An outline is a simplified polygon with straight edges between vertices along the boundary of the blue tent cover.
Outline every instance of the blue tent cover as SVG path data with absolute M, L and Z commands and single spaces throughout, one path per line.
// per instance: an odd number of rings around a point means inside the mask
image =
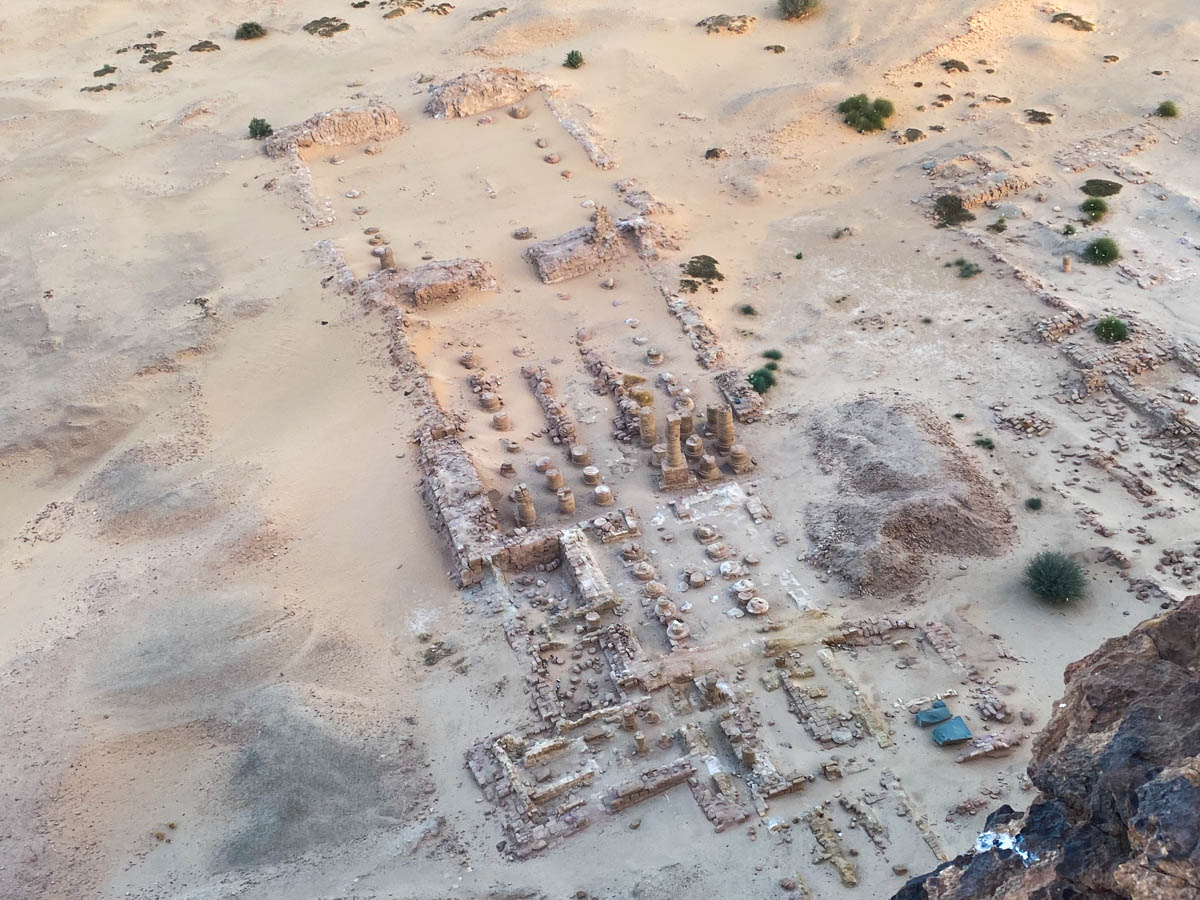
M 961 743 L 971 739 L 972 735 L 968 727 L 960 716 L 955 717 L 933 729 L 932 734 L 933 740 L 940 746 Z
M 921 727 L 925 727 L 943 722 L 951 718 L 951 714 L 943 700 L 938 699 L 928 708 L 917 712 L 915 716 L 916 723 Z

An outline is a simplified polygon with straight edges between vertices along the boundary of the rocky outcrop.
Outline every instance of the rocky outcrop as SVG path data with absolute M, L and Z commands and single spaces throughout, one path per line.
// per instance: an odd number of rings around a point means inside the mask
M 992 814 L 974 850 L 908 882 L 893 900 L 996 900 L 1082 898 L 1097 900 L 1195 900 L 1200 897 L 1200 595 L 1192 595 L 1174 610 L 1137 626 L 1130 634 L 1109 640 L 1096 651 L 1065 669 L 1066 690 L 1045 730 L 1035 740 L 1028 774 L 1040 793 L 1024 815 L 1004 806 Z
M 468 292 L 497 290 L 498 284 L 489 264 L 479 259 L 457 258 L 433 261 L 411 269 L 382 270 L 364 281 L 365 294 L 375 302 L 388 303 L 406 302 L 419 306 L 454 300 Z
M 431 88 L 432 96 L 425 108 L 426 113 L 436 118 L 450 118 L 471 116 L 505 105 L 517 102 L 539 88 L 532 77 L 521 70 L 503 67 L 491 67 L 472 73 L 467 73 Z
M 554 238 L 534 244 L 525 251 L 525 256 L 534 266 L 539 278 L 546 284 L 556 283 L 585 274 L 608 262 L 615 260 L 626 253 L 626 246 L 619 231 L 605 207 L 601 207 L 596 210 L 593 224 L 576 229 Z
M 303 122 L 283 129 L 264 141 L 264 152 L 270 157 L 282 157 L 292 152 L 318 146 L 333 146 L 352 145 L 384 140 L 404 132 L 408 126 L 394 108 L 383 103 L 372 103 L 365 106 L 340 108 L 316 114 Z

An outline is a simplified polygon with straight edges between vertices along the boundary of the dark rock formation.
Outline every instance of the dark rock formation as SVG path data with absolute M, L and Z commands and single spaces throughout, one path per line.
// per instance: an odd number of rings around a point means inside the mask
M 1015 837 L 1017 849 L 1036 858 L 1026 862 L 1013 850 L 993 849 L 968 853 L 908 882 L 892 900 L 1066 900 L 1070 898 L 1097 900 L 1196 900 L 1200 893 L 1200 595 L 1191 596 L 1175 610 L 1140 624 L 1129 635 L 1109 640 L 1096 651 L 1065 669 L 1066 691 L 1044 731 L 1035 739 L 1029 775 L 1041 793 L 1023 816 L 1003 806 L 988 819 L 987 829 Z

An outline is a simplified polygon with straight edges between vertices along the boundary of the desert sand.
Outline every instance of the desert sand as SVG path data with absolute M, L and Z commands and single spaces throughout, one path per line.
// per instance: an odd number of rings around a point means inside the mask
M 8 2 L 1 13 L 0 179 L 6 212 L 0 256 L 0 897 L 460 898 L 881 897 L 972 846 L 990 808 L 1030 804 L 1029 744 L 1062 693 L 1064 666 L 1195 592 L 1200 454 L 1200 310 L 1193 301 L 1200 244 L 1200 21 L 1186 0 L 1118 7 L 1085 0 L 1066 8 L 1026 1 L 827 2 L 805 21 L 783 21 L 776 6 L 512 1 L 510 6 L 293 0 Z M 1088 591 L 1065 605 L 1040 602 L 1022 581 L 1026 560 L 1046 548 L 1070 554 L 1087 572 Z M 937 696 L 997 753 L 957 762 L 972 746 L 937 747 L 911 714 Z M 895 104 L 883 130 L 858 134 L 835 109 L 860 92 Z M 1079 211 L 1088 178 L 1118 183 L 1100 222 Z M 935 200 L 960 196 L 974 219 L 938 228 Z M 1122 253 L 1110 266 L 1085 260 L 1088 242 L 1109 236 Z M 1107 314 L 1126 322 L 1128 339 L 1105 345 L 1092 329 Z M 747 377 L 778 356 L 762 405 Z M 266 35 L 236 41 L 237 25 L 253 19 Z M 247 135 L 253 117 L 274 127 L 266 141 Z

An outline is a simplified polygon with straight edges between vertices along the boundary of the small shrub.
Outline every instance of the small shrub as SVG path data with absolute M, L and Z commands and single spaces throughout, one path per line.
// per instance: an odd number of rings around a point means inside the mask
M 1074 225 L 1068 223 L 1063 226 L 1062 234 L 1065 236 L 1071 236 L 1076 234 L 1076 229 Z
M 992 438 L 984 436 L 977 436 L 974 440 L 974 445 L 990 451 L 995 449 L 995 444 Z
M 779 367 L 778 362 L 771 360 L 764 364 L 764 368 L 768 370 L 773 372 L 777 371 Z
M 1119 183 L 1103 179 L 1088 179 L 1080 188 L 1083 192 L 1089 196 L 1096 197 L 1105 197 L 1117 194 L 1122 190 L 1123 185 Z
M 1031 497 L 1026 499 L 1024 504 L 1026 508 L 1031 511 L 1038 511 L 1042 509 L 1043 505 L 1043 500 L 1039 497 Z
M 266 29 L 259 23 L 251 21 L 242 23 L 237 29 L 235 33 L 235 39 L 240 40 L 251 40 L 265 37 L 266 33 Z
M 1167 118 L 1174 118 L 1178 116 L 1179 112 L 1176 104 L 1172 101 L 1168 100 L 1159 104 L 1155 111 L 1156 116 Z
M 116 67 L 109 64 L 108 64 L 93 72 L 93 77 L 103 77 L 117 71 Z
M 982 268 L 962 258 L 957 258 L 952 264 L 958 268 L 958 277 L 963 278 L 969 278 L 982 273 Z
M 872 101 L 864 94 L 859 94 L 845 100 L 837 106 L 837 111 L 843 115 L 844 122 L 862 133 L 880 130 L 885 127 L 885 120 L 894 114 L 894 105 L 886 99 L 878 98 Z
M 777 384 L 775 373 L 765 367 L 753 371 L 748 375 L 748 380 L 754 390 L 761 395 L 765 393 Z
M 684 273 L 692 278 L 703 280 L 707 282 L 724 280 L 724 275 L 717 269 L 718 261 L 708 255 L 701 254 L 693 257 L 682 266 Z
M 769 349 L 762 353 L 763 357 L 770 360 L 781 360 L 784 354 L 778 349 Z
M 943 194 L 935 200 L 934 213 L 940 226 L 958 225 L 975 219 L 975 215 L 966 208 L 961 197 L 955 194 Z
M 961 420 L 965 419 L 965 413 L 957 412 L 952 415 L 957 420 Z
M 1108 316 L 1101 319 L 1093 329 L 1098 339 L 1105 343 L 1114 343 L 1123 341 L 1128 338 L 1129 332 L 1127 324 L 1119 318 L 1114 316 Z
M 969 66 L 963 61 L 955 59 L 949 59 L 942 61 L 941 66 L 946 72 L 969 72 Z
M 743 304 L 739 309 L 740 313 L 747 316 L 757 316 L 757 309 L 751 304 Z
M 1104 218 L 1108 211 L 1107 203 L 1101 197 L 1089 197 L 1080 206 L 1081 211 L 1085 213 L 1092 222 L 1098 221 Z
M 1030 108 L 1025 110 L 1027 117 L 1027 121 L 1032 124 L 1051 124 L 1052 120 L 1052 113 Z
M 924 324 L 932 324 L 934 320 L 930 317 L 926 316 L 921 318 L 921 322 Z
M 798 260 L 802 260 L 803 258 L 803 252 L 799 252 L 795 253 L 794 258 Z
M 273 134 L 273 127 L 264 119 L 255 117 L 251 119 L 248 127 L 250 137 L 257 140 L 261 140 Z
M 1098 265 L 1109 265 L 1120 256 L 1118 245 L 1112 238 L 1104 237 L 1093 241 L 1085 247 L 1082 256 L 1087 262 Z
M 818 9 L 820 4 L 819 0 L 779 0 L 779 8 L 781 17 L 788 21 L 797 21 L 807 18 L 815 13 Z
M 1000 217 L 997 221 L 987 226 L 987 231 L 995 233 L 1003 233 L 1007 228 L 1006 218 Z
M 564 62 L 564 66 L 574 69 L 580 68 L 584 63 L 584 58 L 582 53 L 578 50 L 571 50 L 567 55 Z
M 1081 566 L 1065 554 L 1057 551 L 1044 551 L 1035 555 L 1025 567 L 1025 582 L 1037 596 L 1045 600 L 1058 603 L 1065 603 L 1082 595 L 1086 588 L 1086 576 Z

